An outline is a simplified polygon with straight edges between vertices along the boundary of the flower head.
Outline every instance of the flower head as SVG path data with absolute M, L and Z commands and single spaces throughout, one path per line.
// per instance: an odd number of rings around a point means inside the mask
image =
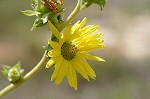
M 50 40 L 48 42 L 53 49 L 48 52 L 48 56 L 51 57 L 49 61 L 47 63 L 46 67 L 49 68 L 54 65 L 55 69 L 52 75 L 51 80 L 54 80 L 55 78 L 55 84 L 59 84 L 63 79 L 66 76 L 68 80 L 69 85 L 75 89 L 76 91 L 77 89 L 77 84 L 76 71 L 82 75 L 83 77 L 89 81 L 89 77 L 93 79 L 95 79 L 96 76 L 94 71 L 91 67 L 86 61 L 85 58 L 88 59 L 99 61 L 104 61 L 103 59 L 96 56 L 93 56 L 87 53 L 89 52 L 96 49 L 103 48 L 104 46 L 104 44 L 102 44 L 103 40 L 101 37 L 100 39 L 101 33 L 93 33 L 99 29 L 99 27 L 97 26 L 89 25 L 83 28 L 82 28 L 86 22 L 86 18 L 85 18 L 80 22 L 81 21 L 76 22 L 73 26 L 70 26 L 65 29 L 63 34 L 60 34 L 59 32 L 51 22 L 49 22 L 50 29 L 52 30 L 53 34 L 57 37 L 59 41 L 57 42 Z

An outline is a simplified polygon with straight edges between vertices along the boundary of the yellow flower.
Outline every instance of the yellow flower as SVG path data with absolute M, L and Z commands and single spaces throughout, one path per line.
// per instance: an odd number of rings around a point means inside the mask
M 77 84 L 76 71 L 82 75 L 83 77 L 89 81 L 89 77 L 93 78 L 94 80 L 96 76 L 94 71 L 84 58 L 99 61 L 104 61 L 103 59 L 96 56 L 93 56 L 87 53 L 89 52 L 96 49 L 105 47 L 103 43 L 102 45 L 103 39 L 98 37 L 102 36 L 101 35 L 101 33 L 94 33 L 95 31 L 99 29 L 99 27 L 97 26 L 89 25 L 83 28 L 82 29 L 83 26 L 86 22 L 86 18 L 85 18 L 80 22 L 81 21 L 76 22 L 73 26 L 70 26 L 65 29 L 63 34 L 60 34 L 60 33 L 50 21 L 49 22 L 49 26 L 52 31 L 53 34 L 58 38 L 59 42 L 55 42 L 51 40 L 48 41 L 48 42 L 53 49 L 48 52 L 48 56 L 51 57 L 46 66 L 46 68 L 49 68 L 54 65 L 55 69 L 52 75 L 51 80 L 51 81 L 55 79 L 55 83 L 56 85 L 60 83 L 66 75 L 69 85 L 75 89 L 76 91 L 77 89 Z

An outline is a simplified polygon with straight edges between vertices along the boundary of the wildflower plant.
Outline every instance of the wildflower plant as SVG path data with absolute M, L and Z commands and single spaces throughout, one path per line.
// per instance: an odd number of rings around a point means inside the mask
M 100 49 L 104 48 L 103 40 L 101 37 L 102 33 L 98 32 L 99 28 L 99 26 L 91 25 L 84 26 L 87 20 L 85 16 L 84 17 L 81 22 L 80 20 L 75 23 L 76 24 L 70 25 L 71 21 L 74 19 L 77 14 L 77 13 L 86 8 L 87 8 L 94 3 L 99 5 L 101 10 L 103 10 L 104 6 L 105 6 L 106 0 L 78 0 L 76 7 L 68 17 L 67 19 L 63 19 L 62 16 L 63 12 L 65 12 L 65 1 L 67 4 L 67 1 L 61 0 L 31 0 L 31 5 L 33 9 L 32 10 L 28 10 L 22 11 L 22 13 L 28 16 L 36 16 L 36 18 L 31 29 L 32 30 L 45 25 L 48 25 L 52 34 L 49 39 L 48 42 L 47 48 L 42 58 L 38 64 L 28 73 L 24 76 L 23 75 L 23 71 L 25 70 L 21 69 L 21 68 L 19 63 L 12 67 L 7 65 L 3 66 L 3 69 L 2 74 L 12 83 L 0 91 L 0 97 L 6 94 L 12 90 L 18 87 L 29 79 L 33 77 L 42 67 L 46 66 L 47 70 L 48 69 L 53 66 L 54 66 L 54 70 L 52 75 L 51 76 L 51 81 L 55 80 L 55 84 L 57 85 L 61 83 L 64 77 L 66 77 L 70 86 L 74 88 L 77 92 L 77 72 L 82 75 L 82 76 L 89 81 L 90 77 L 91 78 L 95 80 L 96 79 L 96 75 L 94 71 L 90 65 L 86 60 L 87 59 L 93 60 L 100 61 L 104 62 L 105 60 L 97 56 L 94 56 L 88 53 L 96 49 Z

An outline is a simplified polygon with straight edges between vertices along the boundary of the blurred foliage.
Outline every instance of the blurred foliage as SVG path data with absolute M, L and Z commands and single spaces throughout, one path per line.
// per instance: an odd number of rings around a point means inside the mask
M 104 7 L 107 1 L 108 0 L 82 0 L 82 5 L 86 7 L 88 7 L 92 4 L 94 3 L 99 5 L 101 8 L 102 11 Z
M 90 21 L 96 25 L 100 25 L 106 45 L 106 48 L 102 50 L 93 52 L 95 54 L 99 56 L 104 58 L 107 62 L 103 63 L 89 61 L 91 65 L 94 69 L 97 75 L 97 80 L 95 81 L 86 82 L 84 79 L 79 76 L 78 83 L 79 87 L 78 92 L 74 92 L 68 85 L 65 80 L 61 85 L 57 86 L 52 82 L 50 82 L 50 76 L 52 72 L 53 68 L 51 70 L 43 68 L 37 76 L 27 82 L 19 88 L 10 93 L 2 99 L 18 99 L 19 96 L 22 99 L 56 99 L 61 97 L 63 99 L 150 99 L 150 81 L 149 77 L 150 73 L 150 66 L 149 58 L 150 60 L 149 47 L 150 49 L 149 42 L 150 38 L 149 33 L 149 28 L 148 24 L 150 17 L 150 13 L 149 0 L 138 0 L 134 1 L 128 0 L 109 0 L 104 10 L 100 11 L 98 6 L 93 5 L 87 9 L 84 10 L 80 13 L 78 15 L 74 21 L 81 19 L 86 16 L 90 24 Z M 24 68 L 26 73 L 32 69 L 35 64 L 39 61 L 41 57 L 44 52 L 44 48 L 41 46 L 46 46 L 50 35 L 49 31 L 47 26 L 37 29 L 31 32 L 30 29 L 35 18 L 33 17 L 26 17 L 19 11 L 23 10 L 30 9 L 30 0 L 19 1 L 17 0 L 1 0 L 0 3 L 0 43 L 0 64 L 7 65 L 14 65 L 19 59 L 22 64 L 22 68 Z M 65 2 L 66 10 L 64 17 L 65 19 L 70 12 L 71 12 L 76 3 L 76 0 L 65 0 L 68 2 Z M 0 90 L 10 83 L 0 73 Z M 134 50 L 130 49 L 129 44 L 134 48 Z M 133 41 L 133 37 L 135 37 L 135 41 Z M 144 49 L 148 49 L 147 53 Z M 129 43 L 125 42 L 129 40 Z M 141 44 L 138 42 L 144 42 Z M 0 67 L 0 72 L 2 69 Z M 135 29 L 135 31 L 132 30 Z
M 46 24 L 48 21 L 49 20 L 56 26 L 57 26 L 61 25 L 62 21 L 61 17 L 61 13 L 64 11 L 63 2 L 61 2 L 53 0 L 47 1 L 49 0 L 32 0 L 31 4 L 33 9 L 34 10 L 26 10 L 21 12 L 27 16 L 35 16 L 37 17 L 34 22 L 33 27 L 32 25 L 31 31 Z

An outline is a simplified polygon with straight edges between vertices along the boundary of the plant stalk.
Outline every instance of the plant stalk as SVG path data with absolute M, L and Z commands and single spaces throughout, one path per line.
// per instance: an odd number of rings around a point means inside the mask
M 43 66 L 45 66 L 46 63 L 48 59 L 47 59 L 46 55 L 47 51 L 46 50 L 42 58 L 38 64 L 29 72 L 22 78 L 24 79 L 22 79 L 16 83 L 13 84 L 13 83 L 9 85 L 2 90 L 0 92 L 0 97 L 4 96 L 6 94 L 15 89 L 21 85 L 29 79 L 33 77 L 34 75 L 40 71 Z
M 46 50 L 42 58 L 38 64 L 29 72 L 24 76 L 22 80 L 18 81 L 17 83 L 11 84 L 6 87 L 0 91 L 0 97 L 4 96 L 6 94 L 15 89 L 31 78 L 37 73 L 41 70 L 41 68 L 45 65 L 48 60 L 46 56 L 47 51 Z M 68 17 L 64 23 L 58 28 L 59 32 L 61 32 L 73 19 L 81 9 L 82 9 L 80 5 L 82 0 L 78 0 L 77 4 L 74 10 L 73 11 Z
M 66 20 L 58 29 L 60 31 L 62 31 L 73 19 L 81 9 L 81 6 L 80 5 L 82 0 L 78 0 L 77 4 L 75 8 L 71 14 L 70 14 Z

